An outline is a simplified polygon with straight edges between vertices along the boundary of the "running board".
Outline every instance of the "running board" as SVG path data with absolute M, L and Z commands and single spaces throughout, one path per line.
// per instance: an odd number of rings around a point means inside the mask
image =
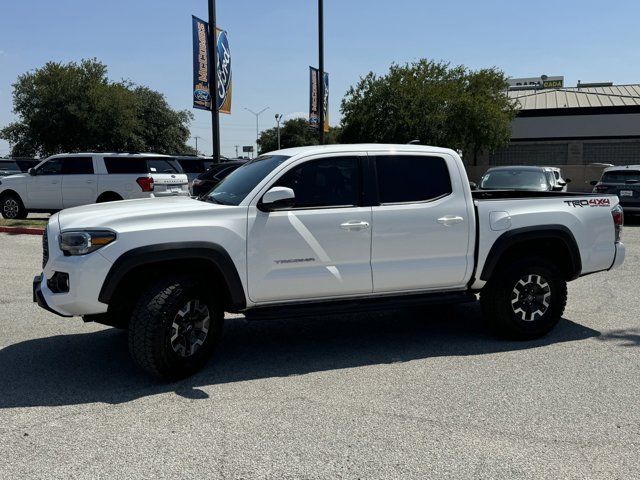
M 311 301 L 293 304 L 282 304 L 254 307 L 242 312 L 248 320 L 282 319 L 287 318 L 365 312 L 391 310 L 429 305 L 475 302 L 477 299 L 475 295 L 466 291 L 456 292 L 421 294 L 407 294 L 394 296 L 368 297 L 353 299 Z

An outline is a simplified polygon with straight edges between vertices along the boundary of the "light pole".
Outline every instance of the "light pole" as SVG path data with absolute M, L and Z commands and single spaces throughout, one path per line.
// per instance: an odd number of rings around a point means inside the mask
M 212 126 L 213 160 L 217 164 L 220 160 L 220 143 L 219 120 L 219 115 L 217 105 L 217 99 L 218 81 L 217 68 L 218 64 L 217 59 L 217 43 L 216 20 L 216 7 L 215 0 L 208 0 L 209 49 L 210 65 L 209 64 L 210 80 L 211 104 Z
M 283 117 L 283 114 L 275 114 L 275 119 L 277 123 L 277 141 L 278 149 L 279 151 L 281 147 L 280 136 L 280 123 Z
M 195 155 L 198 156 L 198 139 L 203 138 L 199 136 L 195 136 L 193 137 L 195 140 Z
M 323 0 L 318 0 L 318 14 L 319 56 L 319 78 L 318 82 L 319 90 L 318 104 L 319 110 L 319 144 L 324 145 L 324 124 L 325 120 L 324 101 L 325 94 L 324 89 L 324 47 L 323 24 Z
M 253 110 L 246 107 L 245 108 L 245 109 L 255 115 L 256 119 L 256 148 L 255 155 L 257 155 L 258 151 L 259 128 L 258 120 L 260 115 L 261 114 L 268 109 L 270 108 L 268 107 L 264 108 L 258 112 L 253 111 Z

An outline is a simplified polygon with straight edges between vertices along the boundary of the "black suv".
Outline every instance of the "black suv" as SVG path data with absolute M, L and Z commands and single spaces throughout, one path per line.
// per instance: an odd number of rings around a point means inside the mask
M 593 189 L 593 193 L 599 193 L 616 194 L 619 198 L 621 206 L 625 213 L 632 213 L 636 214 L 640 213 L 640 165 L 630 165 L 628 166 L 622 166 L 610 167 L 604 170 L 600 181 L 592 181 Z
M 191 186 L 191 192 L 192 196 L 200 196 L 206 194 L 228 175 L 247 162 L 243 161 L 231 161 L 212 165 L 206 172 L 202 173 L 195 178 Z

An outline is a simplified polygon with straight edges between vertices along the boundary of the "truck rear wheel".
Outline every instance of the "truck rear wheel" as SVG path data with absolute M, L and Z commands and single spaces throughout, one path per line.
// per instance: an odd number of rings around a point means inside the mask
M 221 336 L 224 318 L 224 313 L 211 294 L 203 289 L 195 278 L 175 275 L 163 278 L 145 291 L 135 306 L 129 325 L 129 350 L 135 362 L 146 371 L 163 380 L 176 380 L 190 375 L 204 366 L 211 356 Z
M 514 262 L 497 271 L 481 292 L 481 305 L 485 318 L 494 332 L 500 336 L 522 340 L 538 338 L 552 330 L 559 321 L 565 309 L 567 298 L 567 285 L 559 270 L 551 263 L 540 257 L 529 257 Z

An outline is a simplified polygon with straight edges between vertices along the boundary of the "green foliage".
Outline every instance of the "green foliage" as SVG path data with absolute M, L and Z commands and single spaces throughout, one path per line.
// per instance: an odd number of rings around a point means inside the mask
M 371 72 L 360 79 L 356 86 L 350 88 L 342 102 L 342 131 L 338 140 L 344 143 L 376 142 L 381 143 L 406 143 L 417 138 L 420 143 L 462 150 L 465 155 L 475 159 L 478 153 L 485 150 L 493 150 L 507 144 L 510 138 L 510 124 L 517 112 L 515 105 L 507 97 L 507 79 L 503 72 L 495 68 L 482 69 L 474 71 L 462 66 L 453 67 L 448 63 L 423 60 L 403 65 L 392 65 L 386 75 L 378 76 Z
M 282 125 L 280 130 L 281 138 L 281 148 L 289 148 L 301 146 L 316 145 L 319 143 L 318 138 L 318 131 L 309 127 L 308 121 L 303 118 L 296 118 L 285 121 Z M 262 131 L 258 140 L 259 153 L 263 153 L 278 150 L 277 135 L 277 126 L 269 129 Z M 337 143 L 338 127 L 330 127 L 329 133 L 325 133 L 325 143 Z
M 12 144 L 12 154 L 27 156 L 39 155 L 44 156 L 63 152 L 86 151 L 130 151 L 166 153 L 189 153 L 193 150 L 185 144 L 189 137 L 189 125 L 192 115 L 189 111 L 176 111 L 170 108 L 162 94 L 126 81 L 112 82 L 108 80 L 106 66 L 94 59 L 65 64 L 49 62 L 39 69 L 19 76 L 14 86 L 13 99 L 14 111 L 20 119 L 0 131 L 0 137 Z

